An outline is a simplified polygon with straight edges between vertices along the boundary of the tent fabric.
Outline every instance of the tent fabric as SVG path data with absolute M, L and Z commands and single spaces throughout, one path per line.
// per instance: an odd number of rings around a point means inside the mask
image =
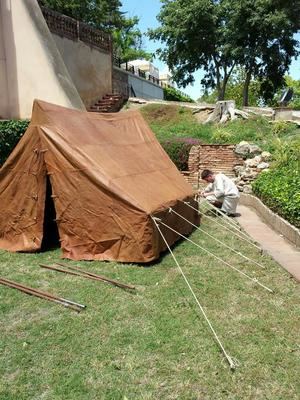
M 131 111 L 109 114 L 90 113 L 66 108 L 41 101 L 35 99 L 30 126 L 0 171 L 0 248 L 12 251 L 34 252 L 41 248 L 44 232 L 44 226 L 47 176 L 50 181 L 56 216 L 56 220 L 63 257 L 75 260 L 116 260 L 126 262 L 148 262 L 157 258 L 166 247 L 150 215 L 158 216 L 180 233 L 187 234 L 191 232 L 191 225 L 168 211 L 169 206 L 197 225 L 199 221 L 198 213 L 183 204 L 182 200 L 194 202 L 193 190 L 186 182 L 162 148 L 139 112 Z M 170 246 L 178 239 L 177 235 L 162 227 L 164 233 Z

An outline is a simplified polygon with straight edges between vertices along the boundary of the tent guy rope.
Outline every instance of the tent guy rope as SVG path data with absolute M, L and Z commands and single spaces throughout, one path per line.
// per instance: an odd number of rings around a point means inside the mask
M 158 218 L 151 216 L 151 217 L 155 224 L 161 236 L 164 241 L 176 264 L 188 287 L 192 294 L 204 317 L 210 328 L 215 338 L 225 357 L 228 362 L 230 367 L 232 370 L 236 369 L 237 365 L 229 355 L 226 351 L 217 334 L 214 329 L 205 312 L 190 284 L 179 264 L 171 249 L 160 228 L 158 223 L 162 221 Z
M 241 253 L 242 252 L 237 251 L 223 242 L 216 238 L 212 235 L 207 232 L 203 229 L 194 224 L 183 216 L 178 213 L 173 209 L 170 206 L 169 210 L 184 220 L 190 224 L 198 230 L 202 232 L 225 247 L 229 249 L 238 255 L 251 262 L 257 265 L 262 268 L 266 268 L 263 265 L 248 257 Z
M 236 271 L 247 278 L 265 289 L 273 294 L 273 290 L 272 290 L 258 281 L 256 278 L 253 278 L 248 275 L 242 271 L 230 264 L 203 247 L 193 241 L 184 235 L 180 233 L 168 225 L 164 223 L 160 218 L 159 222 L 166 227 L 181 237 L 185 239 L 193 244 L 205 252 L 209 254 L 224 264 L 228 266 L 232 269 Z
M 226 226 L 231 229 L 233 229 L 239 233 L 239 235 L 241 235 L 245 237 L 252 242 L 254 242 L 252 238 L 251 238 L 249 234 L 241 230 L 241 227 L 238 222 L 234 221 L 230 218 L 217 207 L 205 199 L 203 202 L 198 202 L 200 208 L 203 204 L 206 208 L 201 212 L 204 213 L 204 211 L 215 210 L 217 214 L 221 217 L 224 224 Z
M 211 220 L 223 228 L 227 230 L 234 235 L 240 239 L 245 241 L 249 244 L 255 247 L 259 250 L 261 251 L 261 248 L 244 237 L 243 237 L 238 234 L 220 223 L 213 218 L 209 216 L 206 215 L 194 207 L 189 204 L 189 202 L 184 201 L 180 200 L 182 203 L 194 210 L 198 212 L 202 216 Z

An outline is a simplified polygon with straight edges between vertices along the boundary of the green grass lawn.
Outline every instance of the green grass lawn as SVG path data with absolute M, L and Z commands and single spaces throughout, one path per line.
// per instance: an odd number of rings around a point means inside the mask
M 239 119 L 225 124 L 202 124 L 198 122 L 191 109 L 186 108 L 175 105 L 149 104 L 140 108 L 141 112 L 160 142 L 174 138 L 181 138 L 186 137 L 198 139 L 207 144 L 235 144 L 245 140 L 250 142 L 259 144 L 263 150 L 274 150 L 274 147 L 278 140 L 286 142 L 299 138 L 299 128 L 294 124 L 287 123 L 283 121 L 278 121 L 274 124 L 270 124 L 267 118 L 255 115 L 250 115 L 248 120 Z
M 203 233 L 196 231 L 190 237 L 274 290 L 272 294 L 210 257 L 186 241 L 182 241 L 174 247 L 174 253 L 227 351 L 240 365 L 236 372 L 231 371 L 173 260 L 170 254 L 165 254 L 160 261 L 149 266 L 104 262 L 65 262 L 136 286 L 136 293 L 105 284 L 46 270 L 39 268 L 39 262 L 48 264 L 60 260 L 60 250 L 55 250 L 37 254 L 17 254 L 0 251 L 1 276 L 38 288 L 87 305 L 87 309 L 79 314 L 62 306 L 21 293 L 16 290 L 0 286 L 1 328 L 0 357 L 0 398 L 5 400 L 42 399 L 46 400 L 71 399 L 256 399 L 299 399 L 300 353 L 299 328 L 299 285 L 277 264 L 268 256 L 216 229 L 215 223 L 203 220 L 202 227 L 238 250 L 265 265 L 265 270 L 246 262 L 207 238 Z

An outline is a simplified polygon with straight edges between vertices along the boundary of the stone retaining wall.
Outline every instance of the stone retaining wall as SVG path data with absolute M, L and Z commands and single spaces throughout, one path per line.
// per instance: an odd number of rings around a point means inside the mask
M 282 235 L 298 248 L 300 248 L 300 230 L 295 227 L 281 217 L 276 214 L 263 204 L 261 200 L 254 196 L 253 195 L 241 193 L 240 202 L 242 204 L 254 208 L 258 215 L 271 227 L 276 231 Z

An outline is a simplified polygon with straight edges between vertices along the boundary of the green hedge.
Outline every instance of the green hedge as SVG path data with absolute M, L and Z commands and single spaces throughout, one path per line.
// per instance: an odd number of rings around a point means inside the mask
M 270 170 L 262 173 L 259 176 L 253 183 L 253 191 L 268 207 L 294 225 L 300 229 L 300 139 L 289 143 L 285 143 L 275 150 L 274 157 L 275 161 Z
M 162 140 L 161 144 L 164 149 L 176 166 L 180 171 L 184 171 L 188 170 L 188 163 L 189 153 L 192 146 L 202 144 L 199 140 L 192 138 L 177 138 L 163 141 Z
M 187 95 L 184 94 L 180 91 L 172 87 L 166 87 L 163 89 L 164 95 L 164 100 L 172 101 L 191 102 L 195 102 L 192 98 Z
M 0 122 L 0 166 L 3 164 L 18 142 L 26 130 L 29 124 L 29 120 L 5 120 Z

